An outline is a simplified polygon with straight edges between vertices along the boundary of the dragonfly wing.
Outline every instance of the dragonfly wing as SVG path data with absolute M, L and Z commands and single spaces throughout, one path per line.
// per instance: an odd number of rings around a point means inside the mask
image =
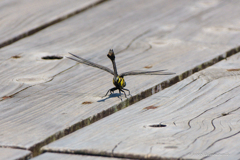
M 167 70 L 157 70 L 155 71 L 133 71 L 125 72 L 119 75 L 121 77 L 132 75 L 171 75 L 176 73 L 167 72 L 163 72 Z
M 77 62 L 85 64 L 93 67 L 98 68 L 105 71 L 110 73 L 110 74 L 114 75 L 114 72 L 110 69 L 107 67 L 94 63 L 78 56 L 71 53 L 68 53 L 75 57 L 77 58 L 77 59 L 70 57 L 66 57 L 72 60 L 77 61 Z

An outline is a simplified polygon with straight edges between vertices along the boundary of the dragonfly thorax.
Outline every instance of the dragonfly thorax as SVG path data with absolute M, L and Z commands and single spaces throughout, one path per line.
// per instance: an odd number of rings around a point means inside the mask
M 126 83 L 123 77 L 116 76 L 118 77 L 114 78 L 113 79 L 113 84 L 117 87 L 115 88 L 121 89 L 125 87 L 126 85 Z

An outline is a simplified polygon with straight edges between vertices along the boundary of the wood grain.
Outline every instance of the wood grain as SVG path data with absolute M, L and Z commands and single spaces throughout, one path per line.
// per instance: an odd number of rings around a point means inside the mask
M 100 0 L 91 0 L 87 1 L 83 0 L 63 0 L 59 1 L 51 0 L 44 0 L 40 1 L 34 0 L 10 0 L 6 1 L 0 1 L 0 42 L 0 47 L 2 47 L 12 43 L 20 39 L 30 35 L 53 24 L 81 11 L 92 6 L 102 1 Z
M 97 156 L 77 155 L 68 154 L 54 153 L 46 153 L 42 154 L 32 159 L 33 160 L 121 160 L 121 158 L 115 158 L 103 157 Z M 127 160 L 126 158 L 125 160 Z
M 31 150 L 34 155 L 39 154 L 39 148 L 78 129 L 117 111 L 131 104 L 155 93 L 171 84 L 175 83 L 192 73 L 212 64 L 238 51 L 234 47 L 238 49 L 240 33 L 237 29 L 240 23 L 238 6 L 240 2 L 236 1 L 227 2 L 223 1 L 212 1 L 208 3 L 204 1 L 193 1 L 187 0 L 181 1 L 155 0 L 149 3 L 145 1 L 134 0 L 130 1 L 109 1 L 66 20 L 45 29 L 40 32 L 1 49 L 0 71 L 1 75 L 0 84 L 0 126 L 0 146 L 18 147 Z M 111 68 L 111 61 L 105 56 L 110 48 L 113 48 L 116 54 L 116 62 L 120 73 L 124 71 L 134 70 L 152 70 L 167 69 L 171 72 L 176 72 L 176 79 L 170 81 L 175 75 L 167 76 L 138 76 L 126 77 L 127 88 L 131 90 L 133 98 L 120 100 L 118 92 L 107 98 L 101 98 L 112 86 L 112 75 L 88 66 L 80 65 L 68 59 L 45 60 L 41 57 L 50 56 L 69 56 L 66 52 L 71 52 L 92 61 Z M 150 69 L 144 67 L 151 65 Z
M 240 71 L 228 71 L 228 69 L 240 69 L 240 53 L 215 65 L 197 73 L 178 83 L 127 108 L 105 118 L 91 125 L 81 129 L 42 148 L 45 151 L 66 152 L 87 154 L 91 154 L 121 157 L 136 158 L 172 158 L 195 159 L 239 159 L 240 155 L 239 151 L 240 145 L 239 141 L 240 139 L 240 107 L 239 103 L 240 95 Z M 149 106 L 156 106 L 154 107 L 145 108 Z
M 3 160 L 26 160 L 31 158 L 32 156 L 30 151 L 23 150 L 19 149 L 3 148 L 0 148 L 0 159 Z

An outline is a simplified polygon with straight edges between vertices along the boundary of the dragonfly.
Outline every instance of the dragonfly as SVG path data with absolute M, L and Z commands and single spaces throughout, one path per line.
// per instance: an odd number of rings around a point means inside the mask
M 127 96 L 125 92 L 126 91 L 128 91 L 128 95 L 131 95 L 129 90 L 125 88 L 126 84 L 124 77 L 126 76 L 135 75 L 171 75 L 176 73 L 166 72 L 165 72 L 166 70 L 145 71 L 130 71 L 119 74 L 118 75 L 115 59 L 115 55 L 113 49 L 110 49 L 108 55 L 107 53 L 107 57 L 111 60 L 113 66 L 113 70 L 112 70 L 109 68 L 95 63 L 78 56 L 69 52 L 69 54 L 73 56 L 74 57 L 66 57 L 70 59 L 86 65 L 100 69 L 109 73 L 113 75 L 113 83 L 114 87 L 108 90 L 105 96 L 107 96 L 110 91 L 110 95 L 114 93 L 115 90 L 119 90 L 119 92 L 120 96 L 122 91 L 127 99 Z

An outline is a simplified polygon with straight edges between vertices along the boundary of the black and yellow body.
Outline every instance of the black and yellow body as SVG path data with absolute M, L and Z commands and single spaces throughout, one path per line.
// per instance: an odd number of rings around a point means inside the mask
M 122 91 L 123 92 L 125 96 L 126 97 L 127 97 L 125 92 L 123 91 L 125 90 L 129 92 L 129 96 L 130 95 L 130 91 L 129 90 L 124 88 L 126 85 L 126 81 L 125 83 L 124 77 L 117 76 L 116 79 L 114 76 L 113 81 L 113 85 L 116 87 L 114 87 L 110 89 L 109 89 L 105 96 L 109 93 L 108 92 L 110 92 L 110 94 L 114 93 L 115 90 L 119 90 L 120 95 Z
M 116 79 L 114 76 L 113 81 L 113 83 L 115 87 L 112 88 L 108 90 L 108 91 L 105 96 L 107 95 L 110 90 L 110 94 L 114 93 L 115 90 L 119 90 L 119 94 L 121 94 L 121 92 L 123 92 L 125 96 L 126 97 L 127 97 L 125 92 L 123 91 L 125 90 L 129 92 L 129 96 L 130 95 L 130 91 L 129 90 L 124 88 L 126 85 L 126 81 L 125 83 L 124 77 L 117 76 Z
M 120 77 L 118 75 L 116 79 L 114 78 L 113 77 L 113 82 L 114 86 L 118 89 L 123 89 L 126 85 L 126 81 L 125 83 L 124 77 Z
M 112 61 L 113 69 L 113 70 L 110 69 L 106 67 L 92 62 L 76 55 L 69 53 L 70 54 L 75 57 L 76 58 L 66 57 L 77 62 L 97 68 L 101 69 L 113 75 L 113 83 L 115 87 L 109 89 L 105 96 L 110 92 L 111 95 L 115 90 L 119 90 L 120 96 L 122 91 L 123 92 L 125 96 L 126 97 L 127 97 L 125 92 L 124 90 L 128 91 L 130 96 L 130 92 L 129 90 L 124 88 L 126 85 L 126 83 L 124 79 L 124 76 L 135 75 L 170 75 L 175 73 L 165 72 L 164 72 L 165 70 L 147 71 L 130 71 L 122 73 L 119 75 L 118 76 L 115 60 L 115 55 L 112 49 L 110 49 L 108 55 L 107 55 L 110 60 Z

